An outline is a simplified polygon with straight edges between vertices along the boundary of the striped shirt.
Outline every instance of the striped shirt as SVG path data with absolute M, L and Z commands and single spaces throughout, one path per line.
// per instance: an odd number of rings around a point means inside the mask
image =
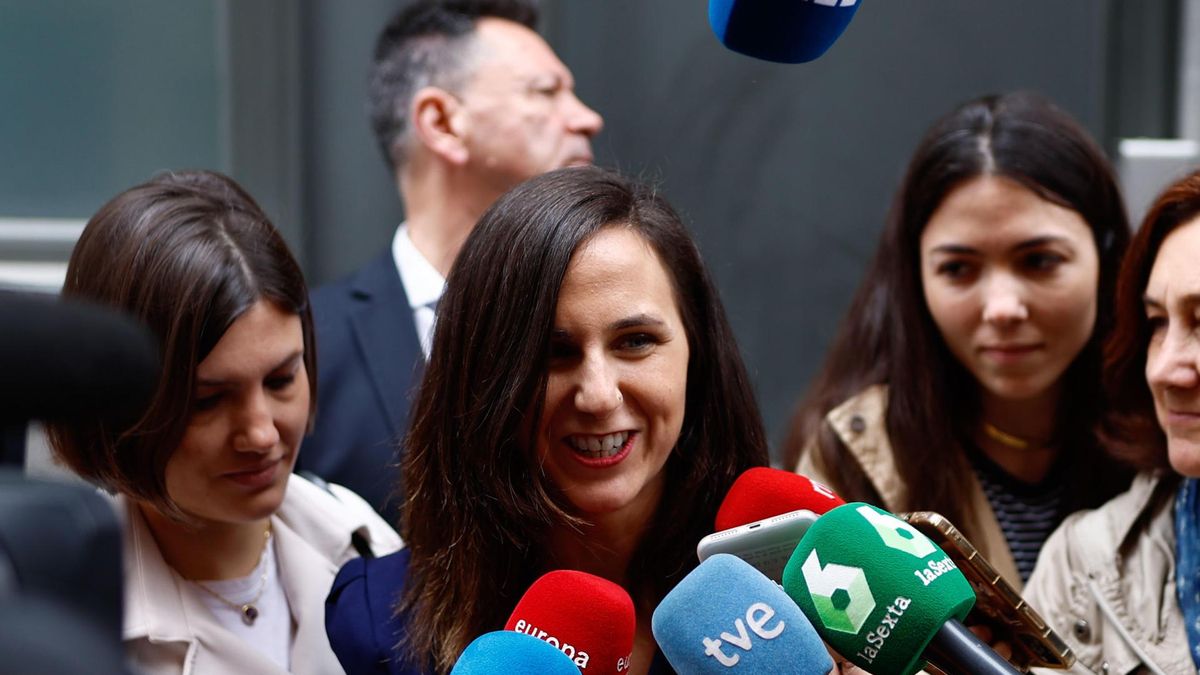
M 1066 489 L 1061 469 L 1056 466 L 1046 478 L 1036 484 L 1026 483 L 1012 476 L 974 447 L 968 454 L 973 468 L 981 484 L 1007 542 L 1023 582 L 1028 580 L 1044 542 L 1065 517 Z

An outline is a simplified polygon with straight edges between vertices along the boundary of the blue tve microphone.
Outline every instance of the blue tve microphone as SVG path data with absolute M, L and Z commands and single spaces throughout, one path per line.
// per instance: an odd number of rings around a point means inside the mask
M 451 675 L 578 675 L 580 671 L 569 657 L 548 643 L 526 634 L 509 631 L 496 631 L 482 634 L 468 645 L 451 671 Z
M 660 603 L 652 616 L 652 632 L 662 651 L 676 671 L 689 674 L 768 673 L 794 673 L 824 675 L 833 669 L 833 662 L 824 644 L 804 614 L 779 586 L 741 559 L 729 554 L 716 554 L 703 562 L 677 585 Z
M 863 0 L 709 0 L 709 22 L 721 43 L 729 49 L 754 58 L 781 63 L 801 63 L 811 61 L 823 55 L 843 32 Z

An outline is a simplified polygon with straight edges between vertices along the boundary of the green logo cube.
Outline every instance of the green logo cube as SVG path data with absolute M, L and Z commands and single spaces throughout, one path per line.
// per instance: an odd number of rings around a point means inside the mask
M 802 572 L 815 608 L 822 622 L 828 629 L 851 634 L 858 632 L 876 607 L 876 603 L 864 573 L 862 569 L 833 563 L 822 567 L 816 550 L 812 550 L 803 565 Z

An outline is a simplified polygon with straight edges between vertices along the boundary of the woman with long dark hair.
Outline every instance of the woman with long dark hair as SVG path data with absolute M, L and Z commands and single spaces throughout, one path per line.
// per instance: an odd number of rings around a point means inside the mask
M 125 623 L 122 634 L 129 659 L 144 673 L 330 673 L 340 668 L 323 630 L 323 600 L 339 565 L 369 548 L 381 555 L 399 548 L 398 536 L 360 497 L 334 485 L 325 490 L 291 473 L 302 437 L 311 423 L 316 392 L 312 321 L 304 277 L 281 236 L 252 198 L 231 179 L 208 171 L 167 173 L 115 196 L 89 220 L 70 258 L 63 295 L 118 309 L 143 322 L 158 340 L 162 368 L 151 400 L 139 409 L 77 415 L 48 427 L 56 455 L 79 475 L 113 493 L 125 520 Z
M 1100 343 L 1111 323 L 1107 300 L 1129 235 L 1126 213 L 1111 169 L 1102 152 L 1073 119 L 1041 97 L 1026 92 L 979 98 L 959 107 L 934 124 L 915 150 L 866 277 L 856 294 L 824 366 L 794 420 L 785 453 L 801 473 L 826 481 L 845 498 L 876 503 L 892 511 L 934 510 L 952 520 L 1017 589 L 1032 569 L 1042 542 L 1068 512 L 1103 502 L 1122 488 L 1128 477 L 1102 452 L 1095 430 L 1105 410 L 1100 392 Z
M 1141 470 L 1129 490 L 1094 511 L 1072 515 L 1048 540 L 1027 589 L 1026 598 L 1068 640 L 1081 665 L 1093 672 L 1142 672 L 1191 674 L 1200 669 L 1200 333 L 1198 318 L 1200 291 L 1200 175 L 1197 171 L 1171 185 L 1154 201 L 1132 242 L 1116 285 L 1115 327 L 1105 350 L 1104 383 L 1114 410 L 1104 429 L 1110 451 Z
M 348 672 L 446 673 L 475 636 L 501 627 L 523 592 L 541 573 L 558 568 L 583 570 L 609 579 L 629 590 L 638 615 L 631 673 L 647 673 L 656 654 L 649 617 L 660 599 L 697 564 L 695 543 L 711 530 L 718 505 L 735 478 L 745 469 L 768 461 L 760 417 L 733 335 L 693 241 L 667 202 L 653 191 L 596 168 L 571 168 L 533 178 L 500 198 L 483 216 L 454 264 L 440 310 L 432 353 L 416 405 L 403 468 L 407 499 L 401 529 L 408 548 L 395 555 L 342 568 L 331 596 L 328 623 L 331 642 Z

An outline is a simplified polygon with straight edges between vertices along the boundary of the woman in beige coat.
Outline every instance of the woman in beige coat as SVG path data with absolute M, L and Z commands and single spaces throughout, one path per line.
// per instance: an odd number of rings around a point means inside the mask
M 1114 453 L 1144 469 L 1129 491 L 1095 511 L 1073 515 L 1049 538 L 1024 596 L 1054 628 L 1067 637 L 1078 657 L 1078 670 L 1105 673 L 1147 672 L 1194 675 L 1200 667 L 1200 538 L 1196 529 L 1200 519 L 1200 278 L 1196 262 L 1200 257 L 1200 175 L 1199 171 L 1170 186 L 1153 204 L 1133 241 L 1117 283 L 1116 326 L 1105 356 L 1106 389 L 1118 414 L 1107 432 Z
M 916 148 L 888 219 L 877 252 L 808 397 L 797 414 L 785 450 L 793 461 L 804 451 L 797 470 L 830 485 L 846 499 L 871 502 L 893 511 L 936 510 L 957 525 L 1011 584 L 1019 589 L 1035 564 L 1040 545 L 1068 512 L 1102 503 L 1128 485 L 1128 475 L 1105 458 L 1091 430 L 1103 411 L 1099 397 L 1099 344 L 1110 322 L 1106 302 L 1129 234 L 1124 208 L 1112 171 L 1101 150 L 1072 118 L 1044 99 L 1026 92 L 970 100 L 935 123 Z M 1086 466 L 1089 481 L 1064 480 Z
M 71 257 L 63 294 L 127 311 L 146 325 L 160 342 L 161 372 L 151 400 L 137 409 L 77 417 L 49 428 L 57 456 L 83 477 L 112 492 L 125 519 L 125 646 L 131 661 L 146 673 L 341 673 L 324 631 L 324 601 L 339 565 L 363 552 L 388 553 L 400 547 L 399 537 L 360 498 L 335 486 L 323 488 L 291 474 L 301 440 L 311 422 L 316 393 L 312 323 L 303 276 L 281 237 L 249 195 L 227 177 L 207 172 L 167 174 L 115 196 L 90 219 Z

